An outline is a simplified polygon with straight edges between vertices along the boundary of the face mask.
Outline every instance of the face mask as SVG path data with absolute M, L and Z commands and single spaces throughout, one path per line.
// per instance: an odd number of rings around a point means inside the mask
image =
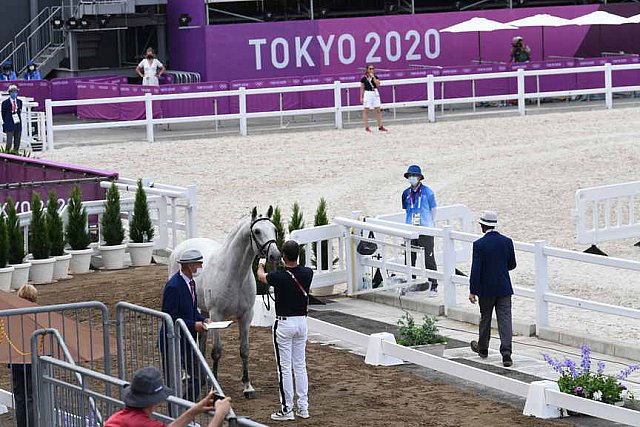
M 30 66 L 29 69 L 29 71 L 33 72 L 34 70 L 35 72 L 35 67 L 34 66 Z
M 17 92 L 11 92 L 10 95 L 11 98 L 16 99 L 18 95 Z
M 419 182 L 419 178 L 416 176 L 411 176 L 407 178 L 411 186 L 415 186 Z
M 198 267 L 195 271 L 192 271 L 192 277 L 196 278 L 197 277 L 201 275 L 202 271 L 202 267 Z

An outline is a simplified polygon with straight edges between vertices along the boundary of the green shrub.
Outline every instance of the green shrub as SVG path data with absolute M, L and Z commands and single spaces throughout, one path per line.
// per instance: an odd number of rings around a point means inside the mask
M 154 236 L 154 228 L 151 220 L 149 214 L 147 199 L 145 190 L 143 188 L 141 180 L 138 180 L 137 188 L 135 198 L 133 216 L 130 221 L 129 226 L 129 237 L 132 242 L 137 243 L 143 243 L 152 241 Z
M 50 244 L 48 226 L 46 214 L 39 193 L 33 192 L 32 196 L 31 207 L 30 240 L 30 248 L 34 259 L 49 259 L 51 246 Z
M 292 213 L 288 228 L 290 234 L 291 233 L 296 230 L 303 229 L 305 226 L 303 214 L 298 203 L 296 201 L 292 207 Z M 306 254 L 304 248 L 300 248 L 299 264 L 304 266 L 306 263 Z
M 282 216 L 281 210 L 277 205 L 272 216 L 272 221 L 276 228 L 276 245 L 279 251 L 281 250 L 283 245 L 285 241 L 285 227 Z
M 121 217 L 120 198 L 118 188 L 113 181 L 111 186 L 107 192 L 107 197 L 105 205 L 105 211 L 101 219 L 102 233 L 106 246 L 121 245 L 124 239 L 124 230 Z
M 59 256 L 64 255 L 65 240 L 63 226 L 63 222 L 58 212 L 58 208 L 57 195 L 55 191 L 50 191 L 47 206 L 47 214 L 49 237 L 51 248 L 51 256 Z
M 80 189 L 78 185 L 75 185 L 72 190 L 67 209 L 68 219 L 66 230 L 66 238 L 72 250 L 83 250 L 88 248 L 91 241 L 90 235 L 87 231 L 88 216 L 86 210 L 82 205 Z
M 446 338 L 438 334 L 438 330 L 436 326 L 437 318 L 434 316 L 425 315 L 423 319 L 423 324 L 419 326 L 416 325 L 413 316 L 407 312 L 398 320 L 399 332 L 398 344 L 406 346 L 414 346 L 439 343 L 446 343 Z
M 9 251 L 9 242 L 7 230 L 7 224 L 6 219 L 4 215 L 0 215 L 0 268 L 4 268 L 8 265 Z
M 321 198 L 318 206 L 316 212 L 314 219 L 314 226 L 319 226 L 328 225 L 329 221 L 327 213 L 327 204 L 325 199 Z M 321 267 L 322 270 L 328 270 L 329 263 L 328 256 L 329 258 L 328 249 L 328 241 L 322 241 L 321 244 L 322 266 Z M 317 243 L 312 243 L 313 260 L 313 264 L 316 265 L 317 261 Z
M 24 239 L 23 232 L 20 226 L 18 217 L 14 203 L 10 197 L 6 198 L 7 208 L 7 218 L 6 216 L 7 231 L 9 243 L 9 257 L 8 255 L 9 264 L 19 264 L 23 263 L 24 258 L 26 255 L 24 248 Z

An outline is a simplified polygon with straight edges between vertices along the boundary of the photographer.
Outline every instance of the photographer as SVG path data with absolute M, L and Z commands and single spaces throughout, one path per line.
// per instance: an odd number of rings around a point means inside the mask
M 265 273 L 265 259 L 259 259 L 257 274 L 258 280 L 275 288 L 275 295 L 276 320 L 273 326 L 273 333 L 275 353 L 278 371 L 281 409 L 271 415 L 271 419 L 281 421 L 295 419 L 293 407 L 293 380 L 291 371 L 293 366 L 295 381 L 295 389 L 298 397 L 295 415 L 304 419 L 309 418 L 308 405 L 308 382 L 305 358 L 305 349 L 307 338 L 307 318 L 308 295 L 313 277 L 313 272 L 310 268 L 298 265 L 298 260 L 300 249 L 298 243 L 292 240 L 283 243 L 282 249 L 283 259 L 285 268 L 268 274 Z
M 530 61 L 530 57 L 531 51 L 530 47 L 524 43 L 524 39 L 520 36 L 517 36 L 512 39 L 512 44 L 510 57 L 510 61 L 519 63 L 524 62 Z

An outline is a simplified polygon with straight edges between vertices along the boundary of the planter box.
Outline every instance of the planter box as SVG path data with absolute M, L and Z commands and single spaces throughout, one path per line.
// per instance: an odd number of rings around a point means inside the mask
M 151 264 L 154 242 L 150 242 L 140 243 L 129 242 L 127 245 L 131 259 L 132 266 L 146 266 Z
M 434 344 L 430 344 L 415 346 L 410 347 L 414 349 L 420 351 L 440 357 L 443 357 L 446 344 L 444 343 L 438 343 Z
M 17 264 L 11 264 L 14 268 L 13 275 L 12 273 L 11 288 L 13 290 L 17 290 L 23 285 L 28 284 L 29 272 L 31 265 L 30 261 L 25 263 Z
M 11 284 L 14 267 L 12 266 L 8 266 L 4 268 L 0 268 L 0 291 L 9 292 L 11 288 Z
M 69 267 L 69 271 L 73 274 L 81 274 L 88 273 L 90 269 L 91 258 L 94 252 L 93 248 L 86 248 L 88 249 L 77 250 L 67 249 L 64 251 L 72 256 Z
M 67 255 L 56 256 L 54 257 L 56 261 L 54 266 L 53 279 L 56 280 L 71 278 L 68 274 L 69 272 L 70 263 L 72 258 L 72 254 L 65 254 Z
M 47 284 L 53 282 L 53 275 L 56 259 L 52 257 L 45 259 L 33 259 L 29 262 L 31 262 L 30 274 L 29 274 L 32 284 Z
M 104 269 L 109 270 L 122 269 L 124 266 L 124 257 L 126 248 L 126 244 L 120 244 L 122 245 L 104 246 L 99 246 L 98 248 L 102 256 L 103 265 Z

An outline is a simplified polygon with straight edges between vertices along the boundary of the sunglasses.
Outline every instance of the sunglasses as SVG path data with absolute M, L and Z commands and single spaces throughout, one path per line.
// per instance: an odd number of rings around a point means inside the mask
M 374 70 L 374 68 L 373 67 L 369 67 L 368 70 Z

